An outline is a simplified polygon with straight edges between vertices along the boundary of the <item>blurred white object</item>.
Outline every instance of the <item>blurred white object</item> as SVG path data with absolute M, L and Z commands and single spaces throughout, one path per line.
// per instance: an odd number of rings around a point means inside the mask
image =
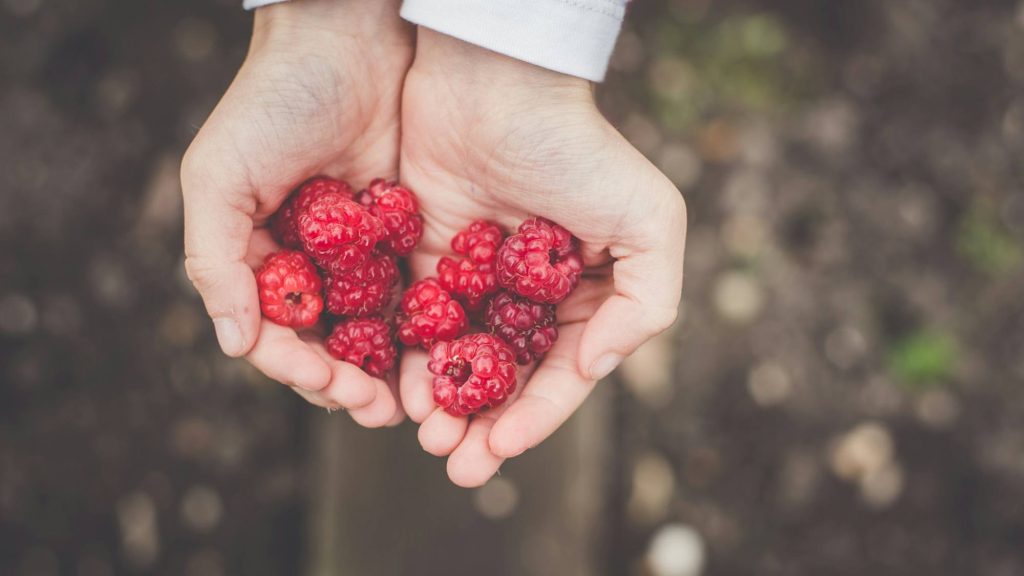
M 704 543 L 699 533 L 689 526 L 682 524 L 668 524 L 661 528 L 652 539 L 647 554 L 647 564 L 655 576 L 696 576 L 702 573 L 705 559 Z

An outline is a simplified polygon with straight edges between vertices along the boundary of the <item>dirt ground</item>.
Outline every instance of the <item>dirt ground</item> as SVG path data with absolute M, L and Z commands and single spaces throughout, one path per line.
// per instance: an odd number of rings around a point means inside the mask
M 607 575 L 1024 575 L 1024 4 L 1017 0 L 635 1 L 599 101 L 609 118 L 679 185 L 691 211 L 682 322 L 631 359 L 610 382 L 603 426 L 611 443 L 602 462 L 594 564 Z M 224 359 L 182 268 L 178 159 L 244 58 L 250 19 L 233 0 L 172 2 L 0 0 L 0 515 L 0 575 L 187 574 L 191 576 L 292 574 L 308 563 L 311 408 L 240 362 Z M 495 489 L 473 492 L 437 487 L 469 534 L 497 534 L 537 493 L 521 488 L 513 465 Z M 450 573 L 549 574 L 545 562 L 511 557 L 493 567 L 495 547 L 480 541 Z M 382 540 L 378 553 L 418 554 L 452 545 L 421 535 L 418 542 Z M 524 456 L 522 467 L 537 470 L 555 452 Z M 407 425 L 393 432 L 411 448 L 416 430 Z M 387 495 L 367 494 L 387 518 Z

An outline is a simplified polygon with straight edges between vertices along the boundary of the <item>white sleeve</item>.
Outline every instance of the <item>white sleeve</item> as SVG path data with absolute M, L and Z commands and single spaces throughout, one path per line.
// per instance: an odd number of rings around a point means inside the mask
M 256 8 L 267 5 L 282 2 L 288 0 L 243 0 L 243 8 L 247 10 L 255 9 Z
M 404 0 L 400 16 L 411 22 L 476 45 L 544 68 L 594 81 L 603 80 L 623 19 L 627 0 Z

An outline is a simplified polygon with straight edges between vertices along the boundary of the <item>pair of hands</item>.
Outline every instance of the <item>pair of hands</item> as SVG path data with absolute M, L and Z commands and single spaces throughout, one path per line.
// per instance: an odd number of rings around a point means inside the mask
M 415 32 L 399 19 L 397 0 L 302 0 L 258 9 L 250 51 L 238 75 L 187 151 L 182 166 L 187 274 L 201 294 L 225 354 L 245 357 L 266 375 L 289 386 L 314 405 L 344 408 L 363 426 L 397 425 L 407 415 L 420 425 L 419 440 L 427 452 L 448 458 L 448 476 L 459 486 L 478 486 L 486 482 L 504 461 L 542 442 L 578 408 L 597 382 L 643 342 L 670 326 L 676 317 L 681 287 L 686 218 L 684 202 L 672 183 L 621 137 L 596 109 L 589 82 L 535 67 L 422 28 Z M 361 186 L 378 176 L 397 177 L 417 193 L 424 219 L 424 237 L 409 262 L 414 279 L 434 275 L 436 260 L 450 252 L 449 239 L 475 219 L 493 220 L 510 231 L 532 214 L 560 223 L 581 239 L 587 271 L 579 288 L 558 309 L 560 339 L 538 367 L 520 371 L 519 393 L 503 406 L 470 419 L 451 416 L 434 406 L 424 351 L 405 349 L 398 376 L 381 381 L 329 356 L 317 340 L 262 319 L 253 271 L 277 247 L 264 226 L 298 183 L 321 173 Z

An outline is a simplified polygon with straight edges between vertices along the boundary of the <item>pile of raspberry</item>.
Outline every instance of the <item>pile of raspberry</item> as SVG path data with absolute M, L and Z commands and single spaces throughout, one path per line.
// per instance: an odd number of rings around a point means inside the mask
M 397 344 L 425 349 L 429 352 L 428 369 L 434 374 L 433 395 L 436 404 L 453 415 L 470 415 L 502 404 L 515 390 L 517 367 L 540 360 L 559 337 L 554 307 L 577 287 L 584 267 L 577 239 L 561 226 L 542 218 L 529 218 L 509 237 L 493 222 L 475 221 L 451 240 L 452 256 L 439 259 L 436 276 L 411 283 L 395 305 L 396 288 L 402 279 L 398 260 L 411 254 L 422 236 L 423 225 L 415 193 L 395 182 L 378 179 L 357 193 L 347 182 L 321 177 L 303 184 L 275 213 L 270 228 L 283 249 L 268 256 L 256 274 L 263 316 L 276 323 L 298 329 L 315 327 L 323 320 L 332 325 L 324 344 L 331 355 L 380 378 L 392 369 L 398 356 Z

